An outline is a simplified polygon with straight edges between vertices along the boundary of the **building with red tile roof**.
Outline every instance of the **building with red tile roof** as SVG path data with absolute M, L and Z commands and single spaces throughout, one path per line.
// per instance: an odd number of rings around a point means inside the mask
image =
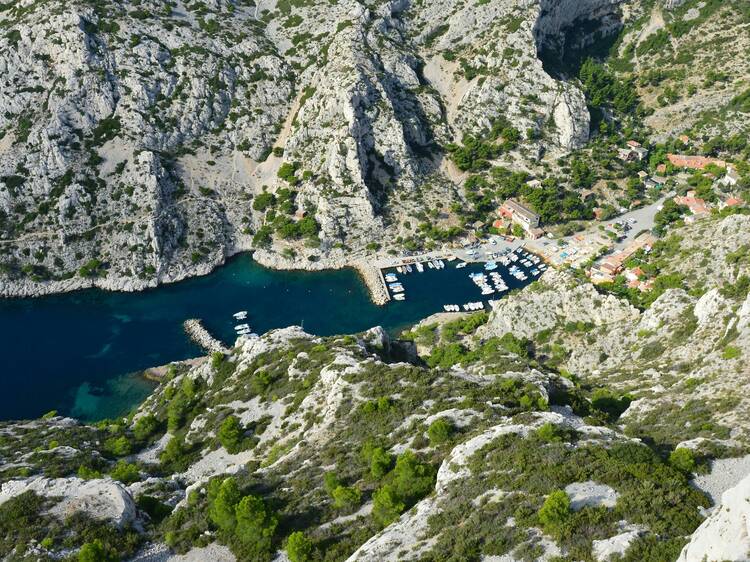
M 714 158 L 699 156 L 688 155 L 668 154 L 667 157 L 672 164 L 673 165 L 678 168 L 698 169 L 701 170 L 712 164 L 723 168 L 728 165 L 725 161 Z

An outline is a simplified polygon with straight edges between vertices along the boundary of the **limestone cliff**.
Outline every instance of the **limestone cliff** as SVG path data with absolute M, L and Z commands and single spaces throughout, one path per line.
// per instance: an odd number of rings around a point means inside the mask
M 0 8 L 0 71 L 0 295 L 28 295 L 94 285 L 111 289 L 134 290 L 208 271 L 233 253 L 266 244 L 266 219 L 253 200 L 265 191 L 284 198 L 284 188 L 295 187 L 287 224 L 307 216 L 320 226 L 306 242 L 295 242 L 294 230 L 273 242 L 267 262 L 273 266 L 320 267 L 353 260 L 373 252 L 371 242 L 408 233 L 403 224 L 427 210 L 463 200 L 441 148 L 468 133 L 485 130 L 501 117 L 532 136 L 513 157 L 521 161 L 563 153 L 583 145 L 589 137 L 589 115 L 583 95 L 573 85 L 550 77 L 536 53 L 541 43 L 550 44 L 581 21 L 600 21 L 602 33 L 617 21 L 616 3 L 606 0 L 581 3 L 498 0 L 476 3 L 448 0 L 415 5 L 347 0 L 323 7 L 310 2 L 270 5 L 228 1 L 165 4 L 147 0 L 134 9 L 109 0 L 94 5 L 76 0 L 58 3 L 25 0 Z

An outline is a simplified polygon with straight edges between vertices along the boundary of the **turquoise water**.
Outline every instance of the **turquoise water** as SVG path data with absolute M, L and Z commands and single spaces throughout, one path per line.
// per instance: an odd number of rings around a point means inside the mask
M 200 318 L 211 333 L 230 344 L 234 343 L 234 311 L 248 310 L 248 322 L 257 333 L 291 325 L 302 325 L 306 331 L 322 336 L 358 332 L 380 324 L 392 333 L 442 309 L 442 305 L 481 300 L 479 290 L 468 277 L 468 273 L 482 269 L 479 265 L 457 270 L 454 264 L 446 263 L 446 268 L 401 276 L 408 300 L 381 307 L 373 305 L 362 282 L 355 271 L 296 272 L 268 270 L 254 263 L 250 257 L 242 254 L 206 277 L 201 277 L 139 293 L 115 293 L 91 290 L 32 299 L 0 299 L 0 378 L 4 391 L 0 396 L 0 419 L 32 418 L 54 409 L 88 421 L 121 415 L 145 398 L 154 386 L 140 377 L 128 373 L 203 354 L 183 333 L 182 322 L 189 318 Z M 502 275 L 512 288 L 521 285 L 512 276 Z

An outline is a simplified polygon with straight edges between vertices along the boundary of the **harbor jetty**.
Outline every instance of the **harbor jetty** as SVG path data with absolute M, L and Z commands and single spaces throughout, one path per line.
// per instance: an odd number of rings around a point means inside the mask
M 221 341 L 213 337 L 203 325 L 199 319 L 188 319 L 183 323 L 183 327 L 187 335 L 198 345 L 205 350 L 211 353 L 218 352 L 228 354 L 230 351 Z
M 374 264 L 363 262 L 357 262 L 355 265 L 356 270 L 358 271 L 369 291 L 373 303 L 379 306 L 383 306 L 391 300 L 386 285 L 381 268 Z

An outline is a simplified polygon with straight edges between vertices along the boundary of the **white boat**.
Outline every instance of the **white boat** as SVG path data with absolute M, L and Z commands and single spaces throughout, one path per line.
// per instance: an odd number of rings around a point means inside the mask
M 237 331 L 248 330 L 250 329 L 250 326 L 247 324 L 243 324 L 235 326 L 235 330 Z
M 403 274 L 404 272 L 404 268 L 401 266 L 397 266 L 396 268 L 397 272 Z
M 406 298 L 405 294 L 401 293 L 398 293 L 393 296 L 394 299 L 398 301 L 402 301 L 406 300 Z
M 466 267 L 468 265 L 467 262 L 462 262 L 456 265 L 456 269 L 462 269 Z
M 404 288 L 402 287 L 391 287 L 391 292 L 394 293 L 402 293 L 404 292 Z
M 233 314 L 233 316 L 234 318 L 239 320 L 247 317 L 248 313 L 247 311 L 240 311 Z
M 407 273 L 411 273 L 413 271 L 411 266 L 407 264 L 406 263 L 405 268 Z
M 417 264 L 416 262 L 416 268 L 419 273 L 420 271 L 420 273 L 424 271 L 424 267 L 422 263 L 418 262 Z
M 444 269 L 445 265 L 444 261 L 442 260 L 438 260 L 439 267 L 440 269 Z
M 430 269 L 434 269 L 434 265 L 432 261 L 428 261 L 427 264 Z

